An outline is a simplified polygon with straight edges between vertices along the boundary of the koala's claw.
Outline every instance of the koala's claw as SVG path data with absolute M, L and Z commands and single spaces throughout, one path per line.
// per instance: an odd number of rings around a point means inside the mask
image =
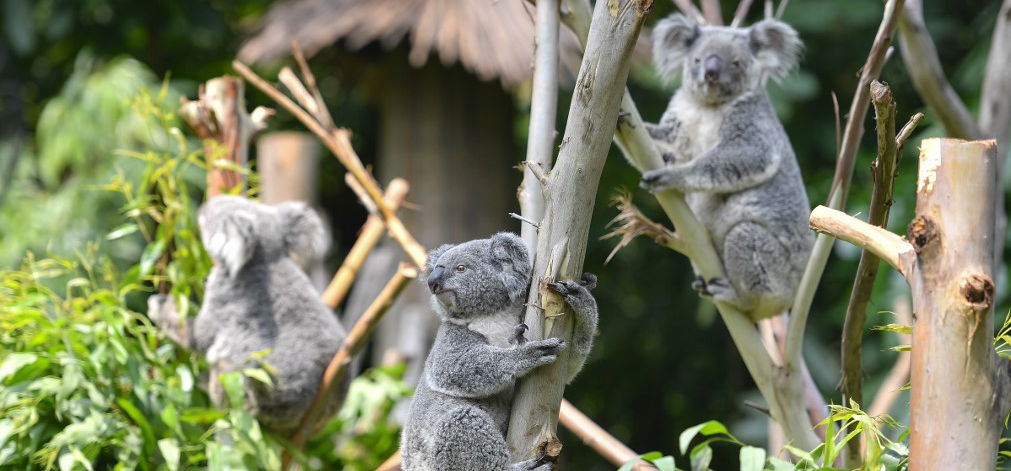
M 692 284 L 693 288 L 699 291 L 700 295 L 709 296 L 717 300 L 732 302 L 738 299 L 736 291 L 729 279 L 722 277 L 714 277 L 707 280 L 697 277 Z
M 655 169 L 643 173 L 639 186 L 643 189 L 652 192 L 657 191 L 665 187 L 667 179 L 665 169 Z
M 578 291 L 581 286 L 578 282 L 571 280 L 561 280 L 550 284 L 551 289 L 560 295 L 565 296 L 574 294 Z
M 708 289 L 706 281 L 702 276 L 697 275 L 691 284 L 692 289 L 696 290 L 701 296 L 711 297 L 712 293 Z
M 526 343 L 525 333 L 528 329 L 528 325 L 521 323 L 514 327 L 513 335 L 509 338 L 509 344 L 518 346 Z

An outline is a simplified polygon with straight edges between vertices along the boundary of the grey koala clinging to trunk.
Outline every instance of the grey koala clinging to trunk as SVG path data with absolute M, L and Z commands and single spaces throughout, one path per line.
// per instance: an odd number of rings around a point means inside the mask
M 700 279 L 693 285 L 703 293 L 741 308 L 755 321 L 785 312 L 790 306 L 814 241 L 808 226 L 809 204 L 792 146 L 765 93 L 766 80 L 784 77 L 796 64 L 802 44 L 793 28 L 778 20 L 765 19 L 748 28 L 702 26 L 677 13 L 659 22 L 654 30 L 654 60 L 660 72 L 671 78 L 680 72 L 683 80 L 658 125 L 647 125 L 647 129 L 668 165 L 645 173 L 640 185 L 649 190 L 677 189 L 685 193 L 688 204 L 710 234 L 729 278 Z
M 530 257 L 522 239 L 512 233 L 499 233 L 488 239 L 479 239 L 456 245 L 443 245 L 429 254 L 424 278 L 432 294 L 432 306 L 442 322 L 415 393 L 401 439 L 404 471 L 489 471 L 550 470 L 553 464 L 536 460 L 510 463 L 505 436 L 509 420 L 515 381 L 537 367 L 554 362 L 565 343 L 557 338 L 523 341 L 521 320 L 531 277 Z M 596 303 L 589 291 L 595 284 L 595 277 L 586 273 L 583 283 L 567 280 L 554 283 L 550 286 L 563 297 L 575 313 L 575 327 L 568 371 L 571 379 L 582 366 L 590 350 L 598 316 Z
M 267 429 L 279 434 L 288 434 L 295 429 L 317 392 L 323 373 L 346 335 L 334 314 L 322 301 L 306 275 L 291 257 L 293 253 L 313 261 L 325 254 L 328 243 L 323 223 L 311 208 L 299 202 L 268 206 L 235 196 L 217 196 L 201 207 L 198 218 L 203 244 L 215 264 L 207 279 L 204 299 L 198 316 L 188 325 L 181 320 L 171 297 L 156 295 L 150 297 L 148 315 L 169 336 L 184 346 L 204 355 L 210 365 L 209 391 L 212 401 L 220 406 L 228 400 L 217 377 L 222 373 L 260 365 L 250 354 L 269 349 L 263 359 L 272 369 L 272 385 L 246 380 L 246 406 Z M 346 382 L 334 388 L 325 413 L 333 414 L 348 386 Z

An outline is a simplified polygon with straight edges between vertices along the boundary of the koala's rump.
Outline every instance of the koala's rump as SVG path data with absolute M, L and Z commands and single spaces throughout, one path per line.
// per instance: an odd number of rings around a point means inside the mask
M 321 302 L 309 279 L 291 260 L 285 259 L 266 267 L 247 266 L 240 278 L 220 281 L 235 284 L 229 295 L 205 300 L 205 306 L 197 320 L 204 318 L 204 324 L 216 323 L 220 325 L 207 351 L 207 359 L 218 372 L 261 366 L 249 356 L 257 351 L 270 350 L 262 359 L 272 370 L 272 387 L 248 380 L 250 409 L 270 430 L 282 433 L 295 427 L 317 391 L 322 375 L 345 335 L 334 313 Z M 338 384 L 329 403 L 336 405 L 347 388 Z
M 401 450 L 403 454 L 404 469 L 409 471 L 426 470 L 437 470 L 436 457 L 441 441 L 438 435 L 448 433 L 452 435 L 468 433 L 467 428 L 474 425 L 458 423 L 457 417 L 462 414 L 478 418 L 488 418 L 484 426 L 495 428 L 499 433 L 498 437 L 503 443 L 507 429 L 512 399 L 513 387 L 489 397 L 476 399 L 455 397 L 432 390 L 422 378 L 417 387 L 411 403 L 407 421 L 402 432 Z

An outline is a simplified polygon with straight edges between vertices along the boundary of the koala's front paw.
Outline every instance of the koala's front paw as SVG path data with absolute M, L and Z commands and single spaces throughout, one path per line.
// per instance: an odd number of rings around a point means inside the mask
M 715 300 L 734 303 L 739 299 L 735 289 L 729 280 L 729 279 L 721 277 L 714 277 L 704 282 L 704 290 L 699 292 L 712 296 Z
M 584 273 L 580 281 L 568 280 L 561 280 L 549 285 L 551 289 L 565 298 L 567 302 L 571 305 L 581 299 L 592 296 L 589 292 L 597 286 L 597 277 L 590 273 Z
M 671 170 L 664 168 L 644 172 L 640 181 L 640 187 L 651 192 L 659 191 L 671 187 Z
M 550 338 L 542 340 L 529 341 L 517 348 L 522 352 L 522 356 L 520 372 L 521 376 L 531 369 L 555 362 L 560 351 L 565 348 L 566 344 L 564 341 L 558 338 Z

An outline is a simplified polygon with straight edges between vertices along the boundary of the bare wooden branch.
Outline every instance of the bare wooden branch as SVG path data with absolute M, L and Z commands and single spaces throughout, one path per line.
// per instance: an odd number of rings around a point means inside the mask
M 328 129 L 293 101 L 253 72 L 245 65 L 238 61 L 232 61 L 233 68 L 248 81 L 290 112 L 310 130 L 320 138 L 326 146 L 365 189 L 374 204 L 382 215 L 392 238 L 400 244 L 418 267 L 423 267 L 427 254 L 424 249 L 413 237 L 393 211 L 383 203 L 381 191 L 377 182 L 361 162 L 350 142 L 350 131 L 343 129 Z M 319 112 L 326 112 L 324 106 Z
M 306 441 L 315 429 L 333 388 L 343 380 L 353 357 L 366 345 L 375 327 L 409 282 L 417 277 L 418 272 L 416 268 L 403 262 L 397 272 L 351 329 L 325 371 L 318 391 L 313 401 L 290 440 L 295 449 L 302 449 Z M 287 469 L 290 459 L 281 468 Z
M 379 466 L 375 471 L 400 471 L 402 458 L 401 452 L 399 449 Z
M 864 120 L 868 107 L 871 82 L 877 79 L 886 60 L 892 37 L 901 15 L 903 0 L 888 0 L 884 7 L 882 19 L 862 70 L 850 109 L 838 157 L 833 181 L 828 200 L 828 206 L 835 209 L 844 209 L 854 168 L 858 146 L 864 130 Z M 791 323 L 787 332 L 786 361 L 788 365 L 795 365 L 802 361 L 802 348 L 804 333 L 814 295 L 828 259 L 833 241 L 824 235 L 819 235 L 816 240 L 796 294 L 791 311 Z
M 759 334 L 755 326 L 745 314 L 724 303 L 717 303 L 717 307 L 749 372 L 763 396 L 770 404 L 771 415 L 782 425 L 792 443 L 804 449 L 813 449 L 819 441 L 803 408 L 795 405 L 804 403 L 803 392 L 804 388 L 799 375 L 780 374 L 763 347 Z M 670 190 L 653 193 L 665 213 L 677 229 L 686 251 L 704 278 L 724 277 L 722 262 L 713 247 L 706 229 L 699 222 L 679 192 Z M 627 89 L 622 97 L 620 117 L 614 139 L 630 164 L 641 172 L 662 167 L 664 163 L 652 140 L 647 133 L 641 116 Z M 578 23 L 579 19 L 588 17 L 589 3 L 585 0 L 569 0 L 568 4 L 573 13 L 563 19 L 584 45 L 587 37 L 577 34 L 587 29 L 587 25 Z
M 840 152 L 837 161 L 836 171 L 829 199 L 837 193 L 841 196 L 838 205 L 832 207 L 839 209 L 844 208 L 854 165 L 856 154 L 864 129 L 864 121 L 869 103 L 870 83 L 878 78 L 885 61 L 885 55 L 890 46 L 893 34 L 901 16 L 904 0 L 889 0 L 885 6 L 883 16 L 867 59 L 861 70 L 861 75 L 849 111 Z
M 536 42 L 534 72 L 531 95 L 531 104 L 526 157 L 523 180 L 518 191 L 522 216 L 539 224 L 544 214 L 544 196 L 542 192 L 545 182 L 544 171 L 551 168 L 554 146 L 558 85 L 559 37 L 559 0 L 537 0 L 536 5 L 537 12 L 536 23 Z M 521 225 L 521 236 L 530 250 L 536 249 L 537 227 L 529 225 Z
M 865 249 L 861 255 L 846 311 L 841 344 L 841 359 L 843 404 L 849 405 L 852 401 L 863 405 L 861 351 L 864 328 L 871 291 L 877 276 L 879 259 Z M 871 99 L 875 110 L 877 135 L 878 156 L 871 166 L 871 173 L 874 182 L 869 210 L 868 223 L 882 228 L 886 227 L 892 199 L 895 178 L 897 174 L 898 150 L 895 131 L 896 106 L 890 90 L 886 84 L 876 81 L 871 84 Z M 861 454 L 858 440 L 851 440 L 848 445 L 848 460 L 851 465 L 858 463 Z
M 358 238 L 344 259 L 341 265 L 322 295 L 324 303 L 335 309 L 342 303 L 349 291 L 366 257 L 385 232 L 386 228 L 381 216 L 372 213 L 367 219 L 360 231 Z M 384 200 L 391 209 L 396 210 L 405 197 L 409 189 L 408 183 L 404 179 L 397 178 L 390 182 L 385 193 Z
M 996 142 L 933 138 L 922 141 L 917 188 L 916 217 L 908 230 L 917 254 L 915 268 L 904 273 L 912 288 L 914 319 L 912 348 L 910 446 L 909 470 L 946 469 L 994 470 L 998 443 L 1006 410 L 1000 410 L 1002 392 L 995 371 L 996 360 L 992 330 L 994 295 L 993 230 L 994 186 L 998 185 L 996 170 Z
M 746 18 L 751 5 L 753 2 L 753 0 L 740 0 L 739 2 L 733 18 L 729 26 L 732 27 L 739 27 L 743 22 Z
M 722 26 L 724 23 L 722 17 L 721 9 L 719 0 L 700 0 L 702 11 L 707 23 L 711 25 Z
M 918 112 L 912 116 L 909 120 L 901 129 L 897 134 L 895 139 L 896 145 L 900 151 L 904 146 L 909 137 L 924 117 L 924 114 Z
M 810 221 L 812 229 L 838 239 L 841 239 L 869 251 L 902 273 L 908 272 L 915 254 L 913 246 L 902 237 L 880 227 L 875 226 L 840 211 L 819 205 L 811 212 Z
M 999 181 L 1003 182 L 1006 170 L 1008 150 L 1011 145 L 1011 23 L 1011 0 L 1005 0 L 1000 8 L 990 46 L 990 50 L 984 75 L 980 104 L 979 124 L 983 135 L 997 140 L 998 150 L 997 172 Z M 1007 217 L 1004 204 L 1003 187 L 998 184 L 994 197 L 996 201 L 995 214 L 996 219 L 994 241 L 1004 241 L 1007 228 Z M 994 263 L 1000 263 L 1003 259 L 1003 242 L 994 245 Z
M 612 201 L 619 211 L 618 215 L 608 223 L 608 227 L 616 227 L 609 233 L 600 238 L 605 239 L 621 236 L 619 242 L 605 260 L 605 264 L 609 262 L 620 249 L 626 246 L 634 239 L 639 236 L 647 236 L 657 244 L 685 254 L 685 248 L 678 235 L 661 224 L 651 220 L 640 211 L 631 200 L 631 194 L 623 193 L 614 197 Z
M 241 79 L 230 76 L 223 76 L 210 80 L 200 87 L 199 96 L 195 102 L 182 97 L 179 113 L 181 118 L 194 130 L 204 143 L 205 156 L 208 165 L 207 186 L 207 198 L 239 188 L 244 189 L 245 177 L 236 169 L 245 165 L 248 160 L 248 143 L 253 134 L 265 126 L 265 119 L 271 115 L 273 111 L 258 111 L 256 119 L 245 110 L 244 87 Z
M 789 0 L 781 0 L 779 5 L 776 11 L 775 17 L 776 19 L 780 19 L 782 18 L 789 3 Z
M 613 465 L 618 467 L 640 456 L 618 440 L 567 401 L 563 400 L 560 409 L 560 420 L 566 427 L 574 432 L 584 443 L 592 448 Z M 636 470 L 656 470 L 654 466 L 640 459 L 631 469 Z
M 594 198 L 611 140 L 609 134 L 596 128 L 603 123 L 616 123 L 621 95 L 628 73 L 631 53 L 646 15 L 653 3 L 649 0 L 620 0 L 597 3 L 590 26 L 589 37 L 576 83 L 560 152 L 545 191 L 549 195 L 539 233 L 533 272 L 534 279 L 524 320 L 530 328 L 528 334 L 531 339 L 557 337 L 567 340 L 571 338 L 573 326 L 572 316 L 556 293 L 548 288 L 547 281 L 558 278 L 577 279 L 581 274 Z M 565 385 L 569 379 L 569 350 L 563 350 L 554 364 L 542 367 L 520 380 L 516 388 L 507 439 L 514 460 L 532 459 L 542 443 L 556 442 L 557 415 Z M 554 272 L 551 265 L 558 265 L 559 270 Z M 561 252 L 554 260 L 556 247 Z
M 900 49 L 905 67 L 909 74 L 918 93 L 934 112 L 950 136 L 968 139 L 980 138 L 982 132 L 972 118 L 966 106 L 947 80 L 941 65 L 936 48 L 924 24 L 922 0 L 907 0 L 899 27 L 901 38 Z
M 681 12 L 686 16 L 698 22 L 703 23 L 707 22 L 706 18 L 700 10 L 693 4 L 691 0 L 673 0 L 674 3 Z

